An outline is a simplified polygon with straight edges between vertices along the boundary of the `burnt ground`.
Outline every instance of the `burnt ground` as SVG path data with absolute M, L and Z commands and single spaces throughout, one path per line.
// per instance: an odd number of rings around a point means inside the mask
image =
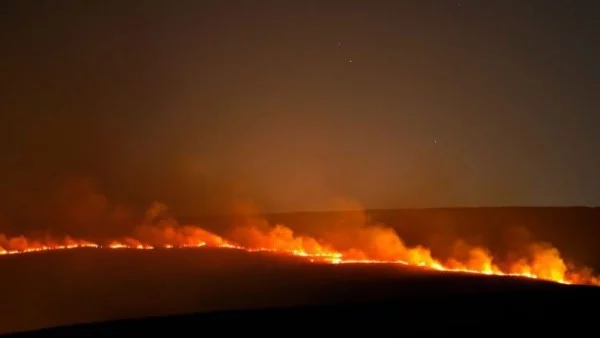
M 527 330 L 537 333 L 567 329 L 570 334 L 580 331 L 598 331 L 593 325 L 600 296 L 600 288 L 571 286 L 521 279 L 439 273 L 397 266 L 333 265 L 307 264 L 291 258 L 226 250 L 122 251 L 81 250 L 0 258 L 0 268 L 11 273 L 0 282 L 5 293 L 0 311 L 1 332 L 31 331 L 17 335 L 22 337 L 112 335 L 121 334 L 159 334 L 170 337 L 222 333 L 236 333 L 278 336 L 299 333 L 361 334 L 454 333 L 457 329 L 479 334 L 495 334 L 501 331 L 520 332 Z

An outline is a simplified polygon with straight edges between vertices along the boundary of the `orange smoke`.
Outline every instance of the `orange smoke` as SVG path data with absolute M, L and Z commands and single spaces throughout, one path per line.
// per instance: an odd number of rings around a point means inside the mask
M 245 223 L 234 228 L 227 239 L 196 226 L 181 225 L 174 219 L 168 215 L 166 206 L 156 203 L 147 211 L 145 219 L 130 237 L 98 243 L 66 237 L 58 239 L 48 237 L 34 240 L 21 236 L 10 238 L 0 233 L 0 254 L 18 254 L 37 251 L 79 248 L 85 247 L 111 249 L 141 249 L 199 247 L 208 247 L 243 250 L 251 252 L 264 251 L 304 258 L 309 262 L 315 262 L 335 264 L 350 263 L 373 264 L 377 263 L 411 265 L 440 271 L 472 273 L 490 275 L 508 275 L 547 280 L 568 284 L 581 284 L 600 285 L 600 280 L 592 275 L 589 269 L 576 269 L 566 265 L 557 249 L 548 245 L 534 244 L 529 247 L 529 255 L 508 264 L 498 261 L 484 248 L 470 246 L 463 242 L 456 242 L 453 258 L 443 260 L 435 258 L 429 249 L 421 246 L 408 247 L 392 228 L 383 225 L 369 224 L 365 216 L 357 213 L 354 221 L 327 232 L 327 240 L 294 233 L 292 229 L 282 225 L 271 226 L 263 219 L 248 216 Z

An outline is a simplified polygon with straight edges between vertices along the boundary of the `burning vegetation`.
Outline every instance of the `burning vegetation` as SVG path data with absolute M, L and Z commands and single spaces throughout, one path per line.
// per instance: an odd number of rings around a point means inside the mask
M 487 275 L 506 275 L 545 280 L 568 284 L 579 284 L 600 285 L 600 280 L 587 269 L 578 269 L 567 265 L 556 248 L 549 245 L 536 243 L 528 246 L 528 254 L 508 262 L 497 261 L 484 247 L 471 246 L 461 241 L 456 243 L 455 256 L 448 259 L 435 258 L 430 249 L 420 246 L 408 247 L 393 228 L 378 224 L 371 224 L 363 217 L 360 224 L 329 230 L 325 239 L 295 234 L 293 230 L 283 225 L 270 226 L 265 219 L 257 217 L 248 217 L 244 223 L 237 226 L 225 236 L 220 236 L 197 226 L 181 225 L 167 214 L 167 209 L 163 204 L 155 203 L 147 212 L 141 225 L 136 228 L 131 236 L 104 241 L 93 241 L 73 238 L 68 236 L 60 238 L 48 236 L 34 239 L 22 236 L 10 237 L 0 234 L 0 255 L 13 255 L 52 250 L 63 250 L 79 248 L 112 249 L 134 249 L 147 250 L 159 248 L 168 249 L 209 247 L 252 252 L 261 251 L 300 257 L 311 263 L 334 264 L 354 263 L 359 264 L 401 264 L 448 272 L 462 272 Z

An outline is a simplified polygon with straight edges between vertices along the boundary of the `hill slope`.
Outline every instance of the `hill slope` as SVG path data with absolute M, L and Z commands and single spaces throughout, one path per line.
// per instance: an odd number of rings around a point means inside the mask
M 86 336 L 90 334 L 147 333 L 162 333 L 169 336 L 186 335 L 191 331 L 244 329 L 244 334 L 260 333 L 287 334 L 301 330 L 320 332 L 328 327 L 338 332 L 368 329 L 370 333 L 394 330 L 423 332 L 430 330 L 446 332 L 456 325 L 485 326 L 492 331 L 502 329 L 520 330 L 524 325 L 536 330 L 568 326 L 571 330 L 582 328 L 594 314 L 593 310 L 600 299 L 600 288 L 568 286 L 523 279 L 447 274 L 395 266 L 333 265 L 307 264 L 291 258 L 231 251 L 199 250 L 162 251 L 128 251 L 106 252 L 80 250 L 11 258 L 0 263 L 29 278 L 37 276 L 36 287 L 13 278 L 12 293 L 7 294 L 2 311 L 4 332 L 30 330 L 39 328 L 90 322 L 96 323 L 29 333 L 22 336 Z M 172 316 L 177 313 L 191 313 L 203 310 L 203 314 Z M 119 318 L 143 318 L 111 322 L 101 322 Z M 27 294 L 27 290 L 37 290 L 33 295 Z M 217 311 L 226 309 L 239 309 L 235 311 Z

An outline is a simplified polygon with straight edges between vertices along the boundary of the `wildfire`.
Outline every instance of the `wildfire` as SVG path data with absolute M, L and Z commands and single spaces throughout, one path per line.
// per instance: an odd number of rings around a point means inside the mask
M 443 262 L 432 257 L 431 251 L 423 247 L 407 248 L 392 229 L 380 228 L 365 228 L 361 236 L 371 235 L 364 247 L 339 249 L 310 237 L 296 236 L 289 228 L 279 225 L 262 231 L 257 226 L 247 226 L 237 229 L 233 236 L 238 241 L 230 241 L 198 227 L 188 226 L 183 227 L 161 224 L 143 227 L 137 233 L 137 237 L 127 237 L 120 240 L 109 241 L 103 244 L 69 237 L 34 240 L 22 236 L 10 238 L 0 234 L 0 255 L 12 255 L 54 250 L 65 250 L 83 248 L 114 250 L 124 249 L 137 250 L 192 248 L 210 247 L 251 252 L 265 252 L 299 257 L 311 263 L 332 264 L 395 264 L 420 267 L 439 271 L 468 273 L 486 275 L 509 276 L 547 280 L 567 284 L 579 284 L 600 285 L 600 280 L 587 272 L 568 269 L 555 248 L 538 247 L 534 250 L 531 257 L 522 259 L 502 269 L 484 248 L 471 248 L 465 260 L 451 259 Z

